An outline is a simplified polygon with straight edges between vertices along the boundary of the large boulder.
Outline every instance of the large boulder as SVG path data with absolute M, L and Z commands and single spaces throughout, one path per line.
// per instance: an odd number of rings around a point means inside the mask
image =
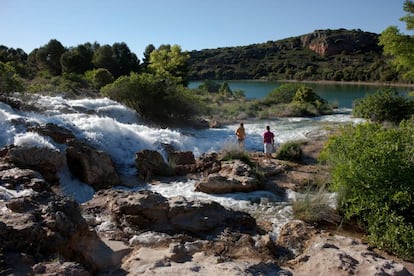
M 91 272 L 103 271 L 115 265 L 112 259 L 112 252 L 99 238 L 94 231 L 90 230 L 86 221 L 82 216 L 78 204 L 74 201 L 66 197 L 62 197 L 48 192 L 37 193 L 33 192 L 32 194 L 24 197 L 13 198 L 6 202 L 0 201 L 0 208 L 2 211 L 0 214 L 0 239 L 1 249 L 5 256 L 14 256 L 10 252 L 16 253 L 29 256 L 34 262 L 50 259 L 57 255 L 61 256 L 66 260 L 70 260 L 80 263 Z M 11 267 L 15 266 L 12 259 L 7 259 L 6 262 Z
M 56 173 L 63 166 L 64 162 L 64 158 L 62 154 L 58 151 L 50 148 L 45 147 L 41 148 L 37 147 L 15 146 L 13 145 L 8 147 L 1 150 L 1 156 L 5 162 L 9 162 L 14 164 L 20 168 L 32 169 L 41 173 L 45 179 L 51 183 L 59 183 L 59 178 Z
M 260 181 L 257 176 L 250 167 L 250 166 L 239 160 L 235 160 L 231 161 L 221 162 L 221 170 L 217 173 L 210 174 L 199 181 L 195 185 L 195 189 L 202 192 L 214 194 L 219 194 L 237 192 L 248 192 L 256 190 L 260 188 Z
M 165 162 L 163 157 L 158 151 L 145 149 L 144 150 L 137 152 L 135 162 L 138 170 L 138 174 L 141 179 L 148 180 L 153 176 L 172 176 L 173 172 L 172 168 Z
M 175 176 L 176 175 L 186 175 L 190 173 L 192 173 L 196 171 L 196 161 L 193 152 L 189 151 L 171 151 L 168 156 L 168 160 L 169 164 L 173 167 Z
M 120 178 L 116 170 L 113 162 L 110 156 L 106 152 L 95 149 L 77 140 L 69 140 L 66 152 L 67 163 L 71 172 L 82 181 L 92 186 L 96 190 L 108 188 L 121 184 Z

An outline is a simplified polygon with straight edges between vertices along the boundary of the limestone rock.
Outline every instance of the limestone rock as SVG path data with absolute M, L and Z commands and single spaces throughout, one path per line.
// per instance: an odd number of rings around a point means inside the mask
M 77 176 L 82 181 L 90 185 L 97 190 L 112 187 L 120 184 L 120 179 L 113 162 L 109 155 L 105 152 L 93 148 L 81 142 L 74 140 L 68 141 L 68 147 L 66 150 L 66 155 L 68 166 L 73 175 Z
M 215 194 L 219 194 L 237 192 L 248 192 L 256 190 L 260 188 L 260 182 L 256 175 L 253 172 L 249 165 L 246 164 L 239 160 L 232 161 L 222 162 L 221 169 L 218 173 L 211 174 L 204 178 L 200 181 L 195 184 L 195 189 L 202 192 Z

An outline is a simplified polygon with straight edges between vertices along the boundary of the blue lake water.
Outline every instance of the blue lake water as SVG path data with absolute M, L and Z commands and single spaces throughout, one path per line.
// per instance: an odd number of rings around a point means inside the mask
M 311 87 L 313 91 L 330 103 L 337 104 L 339 108 L 352 108 L 353 101 L 357 99 L 362 98 L 381 89 L 387 88 L 387 86 L 364 85 L 360 84 L 357 85 L 353 84 L 331 84 L 309 83 L 304 83 L 304 85 Z M 265 97 L 270 92 L 284 83 L 278 82 L 254 81 L 249 80 L 247 81 L 226 81 L 233 91 L 240 90 L 244 91 L 247 98 L 252 99 L 256 99 Z M 406 95 L 408 91 L 412 90 L 414 88 L 400 87 L 394 87 L 393 89 L 397 90 L 401 95 Z M 195 81 L 189 83 L 189 88 L 197 88 L 203 81 Z

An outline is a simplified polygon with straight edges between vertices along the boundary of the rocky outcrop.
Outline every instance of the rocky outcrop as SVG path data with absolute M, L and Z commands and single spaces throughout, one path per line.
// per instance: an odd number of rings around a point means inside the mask
M 342 52 L 347 53 L 354 53 L 358 51 L 364 52 L 379 48 L 378 43 L 378 36 L 377 34 L 358 31 L 343 32 L 326 30 L 317 30 L 312 33 L 300 37 L 303 48 L 307 48 L 323 56 L 336 55 Z
M 56 150 L 50 148 L 42 147 L 44 148 L 34 147 L 19 147 L 11 145 L 11 146 L 2 149 L 0 155 L 1 158 L 5 161 L 14 164 L 20 168 L 32 169 L 37 171 L 41 173 L 44 178 L 51 183 L 58 183 L 59 179 L 56 173 L 63 166 L 64 162 L 64 158 L 61 153 Z
M 96 228 L 100 231 L 105 232 L 109 229 L 108 235 L 113 235 L 131 238 L 131 234 L 146 231 L 158 231 L 170 233 L 188 233 L 196 236 L 211 235 L 216 232 L 222 231 L 225 228 L 229 228 L 242 231 L 256 231 L 257 226 L 254 219 L 249 215 L 245 213 L 227 209 L 215 202 L 189 201 L 182 197 L 178 197 L 167 199 L 159 194 L 148 191 L 130 192 L 120 191 L 104 190 L 97 193 L 94 198 L 82 206 L 83 213 L 93 221 Z M 104 227 L 93 218 L 98 214 L 110 218 L 110 227 L 108 224 Z
M 0 202 L 0 208 L 2 211 L 0 214 L 0 234 L 1 248 L 3 252 L 19 252 L 14 254 L 5 254 L 7 264 L 12 267 L 22 263 L 20 258 L 25 255 L 33 261 L 26 262 L 26 265 L 34 264 L 42 260 L 50 259 L 50 256 L 59 255 L 66 259 L 81 263 L 91 271 L 102 271 L 114 265 L 111 252 L 107 246 L 100 240 L 94 231 L 90 231 L 87 223 L 80 213 L 78 204 L 72 200 L 47 192 L 33 193 L 29 196 L 10 199 L 7 203 Z M 26 270 L 44 270 L 39 267 L 33 268 L 27 267 Z
M 110 156 L 105 152 L 93 148 L 80 141 L 74 140 L 69 140 L 66 152 L 66 157 L 68 166 L 73 175 L 77 177 L 82 181 L 92 186 L 96 190 L 103 189 L 119 185 L 121 181 Z
M 250 166 L 239 160 L 230 161 L 222 162 L 220 171 L 216 173 L 210 174 L 195 184 L 195 189 L 202 192 L 215 194 L 219 194 L 237 192 L 248 192 L 256 190 L 260 187 L 260 181 L 257 175 Z

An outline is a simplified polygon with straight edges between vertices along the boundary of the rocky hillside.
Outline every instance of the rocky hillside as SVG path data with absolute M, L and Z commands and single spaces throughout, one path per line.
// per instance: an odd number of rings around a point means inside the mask
M 322 80 L 345 81 L 400 81 L 400 76 L 390 68 L 383 55 L 382 49 L 378 44 L 378 34 L 356 30 L 348 30 L 344 29 L 332 30 L 317 30 L 312 33 L 290 38 L 245 46 L 210 49 L 190 52 L 190 78 L 194 80 L 217 79 L 229 80 L 234 79 L 258 79 L 281 80 Z

